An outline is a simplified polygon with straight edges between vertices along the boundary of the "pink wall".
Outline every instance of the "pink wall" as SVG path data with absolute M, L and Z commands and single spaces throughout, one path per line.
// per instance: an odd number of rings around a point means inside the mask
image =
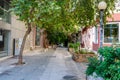
M 93 50 L 96 51 L 98 50 L 99 46 L 99 44 L 97 44 L 93 43 Z
M 104 43 L 103 46 L 111 46 L 111 43 Z
M 99 46 L 99 44 L 93 43 L 93 50 L 96 51 L 98 50 Z M 104 43 L 103 46 L 111 46 L 111 43 Z
M 110 22 L 115 21 L 113 22 L 118 21 L 120 21 L 120 13 L 116 13 L 112 15 L 112 18 L 107 18 L 107 21 Z

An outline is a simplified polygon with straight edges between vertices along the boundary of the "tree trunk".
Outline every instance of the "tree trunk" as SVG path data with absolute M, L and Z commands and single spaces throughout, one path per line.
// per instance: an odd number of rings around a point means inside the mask
M 23 39 L 20 49 L 18 61 L 18 64 L 24 64 L 23 59 L 23 52 L 26 40 L 27 37 L 31 31 L 31 25 L 32 24 L 28 23 L 28 28 L 23 38 Z
M 44 39 L 43 41 L 44 38 L 44 34 L 43 36 L 44 29 L 40 29 L 40 44 L 41 48 L 44 48 Z
M 40 44 L 41 48 L 48 48 L 49 42 L 47 38 L 47 33 L 45 29 L 41 29 L 41 33 L 40 38 L 41 36 L 40 40 Z

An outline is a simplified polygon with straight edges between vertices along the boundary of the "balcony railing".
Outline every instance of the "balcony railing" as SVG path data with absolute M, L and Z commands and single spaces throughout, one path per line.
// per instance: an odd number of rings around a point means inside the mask
M 4 0 L 0 0 L 0 18 L 3 22 L 4 21 L 8 23 L 11 23 L 11 17 L 9 9 L 10 7 L 8 2 Z

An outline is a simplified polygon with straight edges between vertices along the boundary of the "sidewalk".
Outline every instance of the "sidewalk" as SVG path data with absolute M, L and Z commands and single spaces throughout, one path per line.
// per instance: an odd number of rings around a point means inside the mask
M 49 64 L 48 64 L 47 68 L 41 77 L 40 80 L 85 80 L 86 78 L 85 72 L 86 68 L 86 64 L 82 63 L 75 63 L 71 58 L 71 56 L 69 52 L 67 52 L 67 49 L 62 49 L 58 48 L 55 52 L 54 54 L 54 58 L 51 59 Z
M 1 58 L 0 61 L 0 74 L 4 73 L 9 70 L 15 67 L 17 66 L 13 64 L 17 63 L 18 59 L 18 57 L 14 57 L 10 56 L 9 57 Z M 28 55 L 36 55 L 38 50 L 34 51 L 30 52 L 32 51 L 30 51 L 24 54 L 23 55 L 23 56 Z M 33 52 L 34 52 L 34 54 L 30 54 Z
M 85 80 L 86 74 L 85 76 L 86 64 L 84 63 L 75 63 L 71 58 L 71 56 L 67 50 L 68 49 L 62 48 L 57 48 L 55 51 L 51 50 L 46 51 L 46 52 L 34 51 L 30 53 L 28 53 L 24 55 L 24 59 L 26 63 L 25 65 L 20 66 L 10 65 L 16 62 L 17 60 L 18 59 L 11 58 L 7 60 L 2 62 L 1 64 L 0 62 L 0 80 Z
M 10 65 L 16 62 L 18 60 L 14 58 L 9 58 L 5 60 L 3 62 L 3 59 L 0 63 L 0 74 L 4 73 L 6 71 L 15 67 L 15 65 Z
M 0 59 L 0 74 L 1 74 L 15 67 L 17 66 L 15 65 L 14 64 L 18 62 L 18 57 L 14 57 L 10 56 L 8 57 L 7 57 Z M 38 54 L 38 51 L 40 50 L 34 50 L 36 51 L 31 51 L 27 52 L 24 54 L 23 55 L 23 56 L 30 55 L 34 55 Z

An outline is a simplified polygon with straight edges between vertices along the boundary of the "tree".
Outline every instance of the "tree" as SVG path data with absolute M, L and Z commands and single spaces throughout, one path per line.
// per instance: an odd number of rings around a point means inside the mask
M 41 28 L 45 28 L 48 33 L 48 37 L 49 41 L 55 43 L 59 43 L 63 42 L 63 41 L 65 37 L 63 38 L 61 37 L 66 36 L 69 34 L 67 33 L 71 33 L 75 31 L 75 29 L 72 23 L 74 22 L 72 22 L 72 18 L 70 18 L 69 14 L 70 12 L 66 10 L 68 9 L 64 7 L 68 4 L 67 3 L 66 0 L 63 0 L 59 2 L 60 1 L 51 0 L 47 0 L 42 3 L 39 4 L 43 6 L 39 6 L 39 10 L 37 14 L 39 14 L 37 22 L 38 27 L 39 26 L 41 26 Z
M 71 1 L 71 11 L 74 21 L 75 19 L 76 24 L 80 25 L 81 26 L 86 26 L 84 27 L 88 26 L 86 27 L 90 26 L 95 25 L 97 20 L 99 20 L 99 12 L 98 5 L 100 1 L 103 1 L 103 0 L 69 0 Z M 115 2 L 118 0 L 104 0 L 105 2 L 107 2 L 107 8 L 104 13 L 105 13 L 104 17 L 105 23 L 106 21 L 106 17 L 110 17 L 111 13 L 112 11 L 113 13 Z
M 35 17 L 34 12 L 35 14 L 37 2 L 34 2 L 34 0 L 13 0 L 11 1 L 12 9 L 11 10 L 13 11 L 15 15 L 17 15 L 19 20 L 25 22 L 25 23 L 27 26 L 27 30 L 23 38 L 22 44 L 20 48 L 20 50 L 18 64 L 23 64 L 23 56 L 22 56 L 25 43 L 26 39 L 28 35 L 31 31 L 31 28 L 35 26 L 34 23 Z
M 72 9 L 71 7 L 72 10 L 71 11 L 73 16 L 73 20 L 74 18 L 75 22 L 78 22 L 76 24 L 81 26 L 82 28 L 83 26 L 82 32 L 84 32 L 88 30 L 90 26 L 91 27 L 92 27 L 98 24 L 99 24 L 100 20 L 99 13 L 100 12 L 98 8 L 98 3 L 101 1 L 103 1 L 103 0 L 75 0 L 71 0 L 72 6 L 71 5 Z M 104 12 L 104 23 L 106 23 L 106 17 L 110 17 L 111 16 L 111 12 L 113 12 L 115 3 L 117 0 L 104 0 L 105 2 L 107 2 L 107 8 Z M 84 46 L 84 43 L 83 44 Z
M 48 29 L 52 28 L 52 30 L 56 30 L 58 29 L 62 31 L 62 30 L 64 31 L 66 30 L 65 25 L 63 28 L 63 24 L 60 22 L 65 22 L 62 20 L 65 20 L 61 18 L 61 8 L 58 4 L 57 1 L 53 0 L 12 0 L 11 3 L 12 7 L 11 9 L 18 18 L 19 20 L 24 22 L 27 26 L 27 30 L 23 38 L 22 44 L 20 50 L 18 64 L 23 64 L 23 56 L 22 56 L 25 43 L 26 39 L 28 35 L 31 31 L 31 28 L 35 26 L 37 26 L 43 28 Z
M 27 36 L 30 32 L 32 27 L 36 26 L 39 27 L 44 28 L 48 31 L 46 32 L 51 32 L 48 30 L 54 31 L 52 32 L 56 32 L 58 31 L 62 33 L 62 35 L 65 35 L 66 36 L 75 32 L 80 28 L 78 27 L 86 27 L 91 26 L 96 24 L 96 20 L 95 18 L 96 16 L 98 20 L 99 12 L 97 6 L 97 4 L 102 0 L 13 0 L 11 1 L 12 7 L 12 9 L 11 9 L 14 13 L 16 15 L 20 18 L 18 19 L 22 21 L 27 25 L 27 30 L 24 36 L 22 44 L 20 50 L 20 54 L 18 63 L 20 64 L 24 63 L 22 61 L 22 56 L 25 43 Z M 112 11 L 114 8 L 114 4 L 115 0 L 104 0 L 106 1 L 108 6 L 105 12 L 105 17 L 103 18 L 106 18 L 106 16 L 109 16 L 111 10 Z M 54 34 L 53 37 L 55 36 Z

